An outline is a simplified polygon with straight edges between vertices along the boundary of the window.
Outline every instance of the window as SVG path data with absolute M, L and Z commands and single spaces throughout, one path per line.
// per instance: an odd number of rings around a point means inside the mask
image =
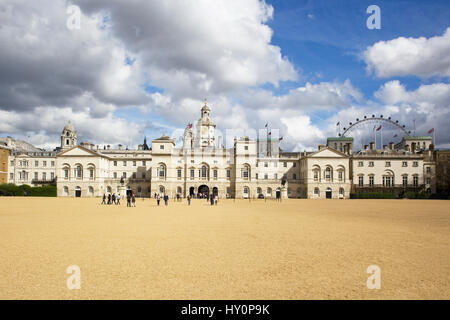
M 14 178 L 14 174 L 12 173 L 10 173 L 10 180 L 13 180 Z
M 426 184 L 429 185 L 431 184 L 431 178 L 426 178 Z
M 90 178 L 93 179 L 94 177 L 94 169 L 89 169 Z
M 127 166 L 127 161 L 123 161 L 123 166 Z
M 115 166 L 117 166 L 117 161 L 114 161 L 113 164 Z
M 67 179 L 69 178 L 69 170 L 68 169 L 64 169 L 64 178 Z
M 82 178 L 82 167 L 78 165 L 74 170 L 74 174 L 75 178 Z
M 416 161 L 413 162 L 413 167 L 418 167 L 418 162 Z
M 54 174 L 52 171 L 50 175 L 51 176 L 51 180 L 54 180 Z
M 43 167 L 46 167 L 47 165 L 47 161 L 43 161 Z
M 177 169 L 177 178 L 180 179 L 181 179 L 182 175 L 182 170 L 181 169 Z
M 135 161 L 133 161 L 133 166 L 136 166 L 137 164 L 137 162 Z
M 264 162 L 264 167 L 268 167 L 268 162 Z
M 408 175 L 407 177 L 406 175 L 402 177 L 402 183 L 403 187 L 407 187 L 408 183 Z
M 123 178 L 126 178 L 127 177 L 127 173 L 125 172 L 123 172 L 122 175 Z
M 45 181 L 47 177 L 45 172 L 43 173 L 42 174 L 42 180 Z
M 319 195 L 319 188 L 316 187 L 314 190 L 314 195 L 318 197 Z
M 37 161 L 35 161 L 35 167 L 38 167 L 39 166 L 39 162 Z
M 248 146 L 244 146 L 244 149 L 247 150 L 248 150 Z
M 257 172 L 255 175 L 256 180 L 260 179 L 259 178 L 259 176 Z
M 247 165 L 245 165 L 242 172 L 242 177 L 246 179 L 249 177 L 249 169 Z
M 393 186 L 393 177 L 389 176 L 383 176 L 383 186 L 385 187 L 389 187 Z
M 363 161 L 359 161 L 358 163 L 358 167 L 363 167 Z
M 117 172 L 114 172 L 113 174 L 113 178 L 116 179 L 117 179 Z
M 268 173 L 264 174 L 264 179 L 267 180 L 268 178 L 268 174 L 266 174 Z
M 163 150 L 164 149 L 164 145 L 160 145 L 160 149 Z
M 408 162 L 407 161 L 403 161 L 402 163 L 402 167 L 407 167 L 408 166 Z
M 277 173 L 274 174 L 274 179 L 277 180 Z
M 190 179 L 193 180 L 194 178 L 195 172 L 192 168 L 190 171 Z
M 159 169 L 159 176 L 160 178 L 164 178 L 165 176 L 165 169 L 164 165 L 160 165 L 158 171 Z
M 230 178 L 231 174 L 231 170 L 228 169 L 226 174 L 228 179 Z
M 431 167 L 426 167 L 426 173 L 429 174 L 431 173 Z
M 14 161 L 10 161 L 10 166 L 13 167 L 14 167 Z
M 418 182 L 418 176 L 414 176 L 413 179 L 413 185 L 414 187 L 418 187 L 419 183 Z
M 328 181 L 332 180 L 331 179 L 331 168 L 329 167 L 327 167 L 325 171 L 325 179 Z
M 343 171 L 338 171 L 338 179 L 339 181 L 343 181 Z
M 207 178 L 207 168 L 204 164 L 201 168 L 201 177 L 203 178 Z
M 297 178 L 296 174 L 294 172 L 293 176 L 293 180 L 296 180 Z
M 293 167 L 296 167 L 296 162 L 293 162 Z
M 369 167 L 374 167 L 374 162 L 372 161 L 369 162 Z
M 278 161 L 274 162 L 274 167 L 278 167 L 278 162 L 276 162 Z
M 38 180 L 38 172 L 35 172 L 34 175 L 34 179 L 37 180 Z
M 142 189 L 140 186 L 137 188 L 137 192 L 140 193 L 141 193 Z
M 363 187 L 364 183 L 364 178 L 363 176 L 359 176 L 358 179 L 359 179 L 358 182 L 359 187 Z
M 313 172 L 314 180 L 314 181 L 318 181 L 318 170 L 316 170 Z
M 372 187 L 374 186 L 374 176 L 372 175 L 373 176 L 369 176 L 369 186 Z
M 146 173 L 142 173 L 142 179 L 145 179 L 146 177 Z
M 51 161 L 51 166 L 54 167 L 55 165 L 55 161 Z
M 390 167 L 391 166 L 391 162 L 390 161 L 386 161 L 385 164 L 386 167 Z
M 144 161 L 146 160 L 142 161 L 142 166 L 146 166 L 146 161 Z
M 213 170 L 213 175 L 214 179 L 217 179 L 218 177 L 218 170 L 214 169 L 216 170 Z
M 287 167 L 287 162 L 283 162 L 283 167 Z

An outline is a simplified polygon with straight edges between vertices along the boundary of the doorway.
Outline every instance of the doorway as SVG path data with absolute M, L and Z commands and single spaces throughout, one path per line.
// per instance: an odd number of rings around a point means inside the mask
M 81 197 L 81 189 L 80 187 L 76 187 L 75 190 L 75 197 Z
M 327 188 L 326 193 L 326 199 L 332 199 L 332 192 L 331 188 Z
M 201 185 L 198 189 L 198 191 L 201 195 L 202 196 L 210 197 L 209 196 L 209 187 L 205 185 Z

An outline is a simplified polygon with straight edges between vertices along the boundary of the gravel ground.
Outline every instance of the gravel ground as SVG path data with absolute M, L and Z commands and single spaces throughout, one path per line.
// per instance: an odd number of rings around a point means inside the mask
M 273 201 L 222 200 L 217 207 L 210 207 L 204 200 L 193 200 L 192 206 L 171 201 L 168 207 L 157 207 L 154 200 L 138 200 L 136 209 L 123 206 L 100 206 L 100 199 L 28 198 L 0 198 L 0 299 L 450 299 L 450 201 L 394 200 L 287 200 L 280 204 Z M 369 275 L 366 270 L 369 265 L 378 265 L 381 269 L 381 290 L 369 290 L 365 284 Z M 66 284 L 69 275 L 65 272 L 69 265 L 79 265 L 81 272 L 81 290 L 68 290 Z

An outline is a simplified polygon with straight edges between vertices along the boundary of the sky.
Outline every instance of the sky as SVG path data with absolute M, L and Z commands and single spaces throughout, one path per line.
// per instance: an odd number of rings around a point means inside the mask
M 222 135 L 249 135 L 268 124 L 269 129 L 283 137 L 280 147 L 288 151 L 314 150 L 356 119 L 371 115 L 391 117 L 413 134 L 424 135 L 434 127 L 437 147 L 450 147 L 450 1 L 321 1 L 282 0 L 278 1 L 240 0 L 177 0 L 157 1 L 135 0 L 44 0 L 40 1 L 0 0 L 0 136 L 12 136 L 46 149 L 57 147 L 63 126 L 70 120 L 77 129 L 79 142 L 128 146 L 134 149 L 146 136 L 149 141 L 162 135 L 180 136 L 187 124 L 197 122 L 205 97 L 212 111 L 212 117 Z M 356 149 L 373 139 L 373 123 L 346 133 L 354 137 Z M 365 11 L 371 4 L 380 7 L 380 29 L 369 29 L 366 22 L 371 15 Z M 383 143 L 399 140 L 403 132 L 383 123 Z

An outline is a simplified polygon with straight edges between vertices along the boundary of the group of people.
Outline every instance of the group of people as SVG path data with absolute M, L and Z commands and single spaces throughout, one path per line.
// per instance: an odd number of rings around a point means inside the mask
M 108 194 L 108 196 L 107 197 L 105 193 L 103 196 L 101 205 L 102 204 L 107 205 L 120 205 L 121 195 L 113 193 L 114 194 Z M 136 198 L 134 193 L 133 192 L 131 193 L 127 193 L 127 207 L 136 207 Z

